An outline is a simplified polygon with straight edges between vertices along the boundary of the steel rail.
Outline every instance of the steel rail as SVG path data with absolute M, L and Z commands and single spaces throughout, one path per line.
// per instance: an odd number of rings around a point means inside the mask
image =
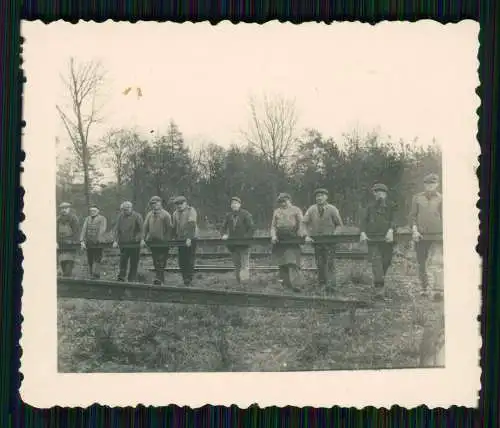
M 313 246 L 317 244 L 323 245 L 354 242 L 359 242 L 359 233 L 340 233 L 333 235 L 313 236 L 314 243 L 306 243 L 304 238 L 289 239 L 285 241 L 280 241 L 279 244 L 284 245 L 309 245 Z M 246 245 L 250 246 L 259 245 L 273 245 L 271 241 L 270 237 L 255 237 L 249 238 L 229 239 L 225 240 L 218 238 L 195 238 L 197 245 L 208 245 L 231 246 Z M 186 240 L 172 240 L 164 243 L 148 243 L 147 248 L 186 247 Z M 76 250 L 80 248 L 80 243 L 69 244 L 59 243 L 58 251 L 63 251 Z M 412 233 L 394 233 L 394 242 L 407 241 L 412 239 Z M 425 234 L 421 239 L 427 241 L 443 241 L 442 233 L 435 233 L 433 234 Z M 385 234 L 379 235 L 373 235 L 369 238 L 371 242 L 385 242 Z M 93 248 L 112 248 L 112 241 L 91 246 Z M 137 247 L 137 244 L 121 244 L 120 248 L 132 248 Z
M 337 251 L 332 254 L 333 258 L 340 259 L 364 259 L 368 257 L 368 253 L 359 251 Z M 196 259 L 223 259 L 232 257 L 230 252 L 196 252 Z M 250 258 L 255 259 L 271 257 L 273 253 L 269 252 L 250 252 Z M 151 252 L 144 251 L 140 253 L 140 257 L 148 257 L 153 256 Z M 300 254 L 304 257 L 314 257 L 314 252 L 303 252 Z M 117 258 L 121 255 L 117 253 L 106 254 L 106 257 L 113 258 Z M 178 253 L 173 251 L 168 253 L 170 258 Z
M 369 302 L 360 300 L 310 296 L 294 295 L 267 294 L 242 291 L 234 291 L 185 287 L 160 286 L 137 283 L 126 283 L 113 281 L 89 280 L 59 277 L 57 281 L 57 298 L 74 298 L 94 300 L 137 301 L 164 303 L 215 305 L 247 307 L 261 307 L 273 309 L 315 309 L 329 312 L 350 311 L 352 317 L 355 310 L 372 307 Z

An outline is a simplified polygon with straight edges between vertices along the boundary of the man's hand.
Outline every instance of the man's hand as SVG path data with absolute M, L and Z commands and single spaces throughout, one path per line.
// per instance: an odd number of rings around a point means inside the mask
M 360 235 L 360 242 L 366 242 L 368 240 L 367 236 L 365 232 L 361 232 Z
M 391 243 L 395 240 L 394 239 L 393 229 L 389 229 L 386 234 L 385 239 L 385 240 L 387 243 Z
M 186 239 L 186 246 L 189 247 L 191 246 L 191 239 L 187 238 L 189 239 Z
M 422 236 L 418 230 L 417 226 L 413 226 L 412 234 L 412 238 L 415 242 L 419 241 L 422 237 Z
M 140 242 L 140 247 L 144 248 L 146 245 L 146 243 L 144 239 L 143 238 Z
M 118 242 L 114 241 L 112 245 L 113 248 L 118 248 Z
M 314 242 L 314 239 L 312 237 L 308 236 L 305 237 L 305 241 L 306 243 L 310 243 Z
M 272 244 L 276 244 L 278 241 L 277 237 L 273 236 L 272 238 L 271 236 L 271 240 Z
M 223 240 L 227 240 L 229 236 L 227 235 L 229 234 L 224 234 L 221 239 Z
M 87 249 L 86 248 L 86 245 L 84 241 L 81 241 L 80 243 L 82 251 L 83 250 Z

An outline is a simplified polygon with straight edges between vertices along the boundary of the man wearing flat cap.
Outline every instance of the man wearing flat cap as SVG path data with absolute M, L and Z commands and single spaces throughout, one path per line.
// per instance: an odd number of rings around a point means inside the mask
M 331 235 L 335 234 L 337 228 L 342 226 L 343 224 L 339 211 L 334 205 L 328 203 L 328 191 L 322 187 L 314 191 L 316 203 L 309 207 L 303 218 L 304 229 L 307 231 L 306 242 L 314 243 L 314 237 L 319 236 Z M 335 261 L 334 257 L 335 247 L 333 244 L 322 244 L 318 243 L 314 245 L 316 267 L 318 271 L 318 279 L 320 286 L 334 288 L 336 284 L 335 269 Z
M 113 247 L 120 249 L 120 255 L 118 281 L 125 281 L 127 268 L 129 265 L 129 270 L 127 278 L 129 282 L 134 282 L 137 278 L 137 274 L 140 255 L 140 244 L 143 237 L 143 220 L 141 215 L 133 209 L 133 204 L 129 201 L 124 201 L 120 207 L 120 212 L 117 218 L 113 231 L 114 238 Z
M 86 218 L 83 225 L 80 238 L 81 248 L 87 252 L 88 268 L 90 277 L 96 279 L 100 278 L 103 249 L 104 237 L 107 227 L 107 220 L 104 216 L 100 214 L 99 208 L 95 204 L 90 206 L 89 210 L 89 214 Z
M 56 224 L 57 230 L 57 239 L 58 259 L 61 269 L 63 277 L 71 277 L 73 270 L 76 257 L 77 248 L 70 248 L 71 245 L 78 244 L 79 232 L 79 221 L 75 214 L 71 212 L 71 203 L 64 202 L 59 205 L 60 210 L 60 214 L 58 215 Z
M 142 246 L 147 245 L 151 251 L 155 275 L 154 284 L 159 285 L 164 284 L 165 274 L 165 269 L 169 251 L 168 243 L 172 236 L 173 228 L 171 215 L 163 208 L 162 199 L 158 196 L 153 196 L 150 200 L 151 211 L 148 212 L 144 221 Z
M 395 216 L 397 210 L 397 206 L 393 201 L 388 198 L 388 189 L 386 185 L 382 183 L 375 183 L 371 189 L 372 196 L 368 202 L 361 216 L 360 229 L 360 242 L 367 242 L 369 258 L 372 266 L 373 278 L 373 283 L 375 291 L 375 298 L 380 299 L 385 298 L 385 280 L 386 274 L 392 262 L 394 246 L 394 233 L 396 229 Z
M 295 291 L 299 290 L 297 286 L 300 278 L 301 254 L 301 248 L 299 243 L 295 243 L 285 242 L 304 236 L 302 220 L 303 216 L 302 211 L 291 203 L 291 198 L 289 194 L 285 193 L 280 193 L 277 199 L 278 206 L 273 213 L 271 228 L 271 239 L 273 246 L 272 254 L 274 262 L 278 265 L 279 269 L 280 281 L 284 286 Z
M 185 241 L 185 245 L 178 247 L 178 261 L 184 284 L 185 286 L 191 286 L 194 274 L 196 250 L 196 239 L 198 236 L 197 213 L 194 207 L 188 205 L 187 200 L 184 196 L 177 196 L 174 200 L 176 208 L 173 214 L 173 226 L 175 239 Z
M 422 290 L 421 294 L 424 296 L 429 296 L 429 281 L 427 273 L 427 264 L 432 253 L 433 259 L 440 254 L 442 255 L 442 242 L 437 241 L 430 239 L 426 239 L 431 234 L 439 234 L 443 232 L 442 217 L 442 195 L 437 190 L 439 183 L 439 175 L 432 173 L 424 176 L 424 191 L 415 195 L 412 200 L 412 206 L 410 214 L 410 225 L 412 228 L 412 234 L 415 245 L 419 270 L 419 278 Z M 434 297 L 437 301 L 442 298 L 443 290 L 442 280 L 436 276 L 434 279 L 434 284 L 435 292 Z
M 226 214 L 221 230 L 223 240 L 243 238 L 252 238 L 254 231 L 254 224 L 252 216 L 249 212 L 241 207 L 241 199 L 235 196 L 230 199 L 231 212 Z M 249 279 L 249 267 L 250 249 L 249 245 L 236 245 L 228 243 L 226 248 L 231 252 L 233 263 L 235 267 L 236 279 L 238 283 L 244 282 Z

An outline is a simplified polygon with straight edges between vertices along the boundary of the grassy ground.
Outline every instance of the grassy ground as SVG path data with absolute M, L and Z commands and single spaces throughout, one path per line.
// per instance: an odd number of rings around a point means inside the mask
M 332 315 L 313 310 L 292 311 L 251 308 L 214 307 L 199 305 L 161 304 L 60 299 L 58 304 L 59 370 L 63 372 L 128 372 L 157 371 L 161 372 L 331 370 L 418 367 L 424 326 L 428 337 L 424 352 L 432 352 L 434 342 L 443 337 L 443 303 L 420 297 L 413 251 L 400 248 L 386 279 L 391 302 L 377 303 L 374 308 L 357 312 L 356 324 L 353 330 L 347 330 L 348 314 Z M 356 260 L 337 260 L 338 296 L 368 298 L 371 291 L 371 270 L 368 262 Z M 195 286 L 223 289 L 242 289 L 236 284 L 233 273 L 221 274 L 196 274 Z M 254 272 L 247 290 L 266 293 L 284 293 L 274 273 Z M 321 295 L 324 291 L 314 285 L 314 274 L 305 273 L 302 294 Z M 111 279 L 116 278 L 117 260 L 109 257 L 104 261 L 105 277 Z M 152 265 L 148 257 L 141 261 L 141 278 L 151 284 L 152 274 L 146 269 Z M 181 286 L 180 274 L 167 274 L 169 284 Z M 430 268 L 442 273 L 442 260 L 436 260 Z M 85 266 L 82 262 L 76 269 L 77 276 L 85 275 Z M 303 265 L 314 265 L 311 258 Z M 252 263 L 263 264 L 262 259 Z

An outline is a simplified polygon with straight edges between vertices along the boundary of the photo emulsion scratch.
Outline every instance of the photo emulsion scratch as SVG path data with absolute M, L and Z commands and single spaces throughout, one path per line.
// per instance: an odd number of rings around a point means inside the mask
M 444 26 L 434 22 L 362 24 L 230 24 L 108 23 L 23 22 L 26 126 L 23 147 L 27 154 L 22 181 L 25 189 L 23 312 L 23 398 L 38 406 L 67 405 L 214 404 L 393 406 L 475 406 L 480 385 L 479 353 L 480 259 L 475 250 L 478 234 L 477 132 L 477 24 L 468 22 Z

